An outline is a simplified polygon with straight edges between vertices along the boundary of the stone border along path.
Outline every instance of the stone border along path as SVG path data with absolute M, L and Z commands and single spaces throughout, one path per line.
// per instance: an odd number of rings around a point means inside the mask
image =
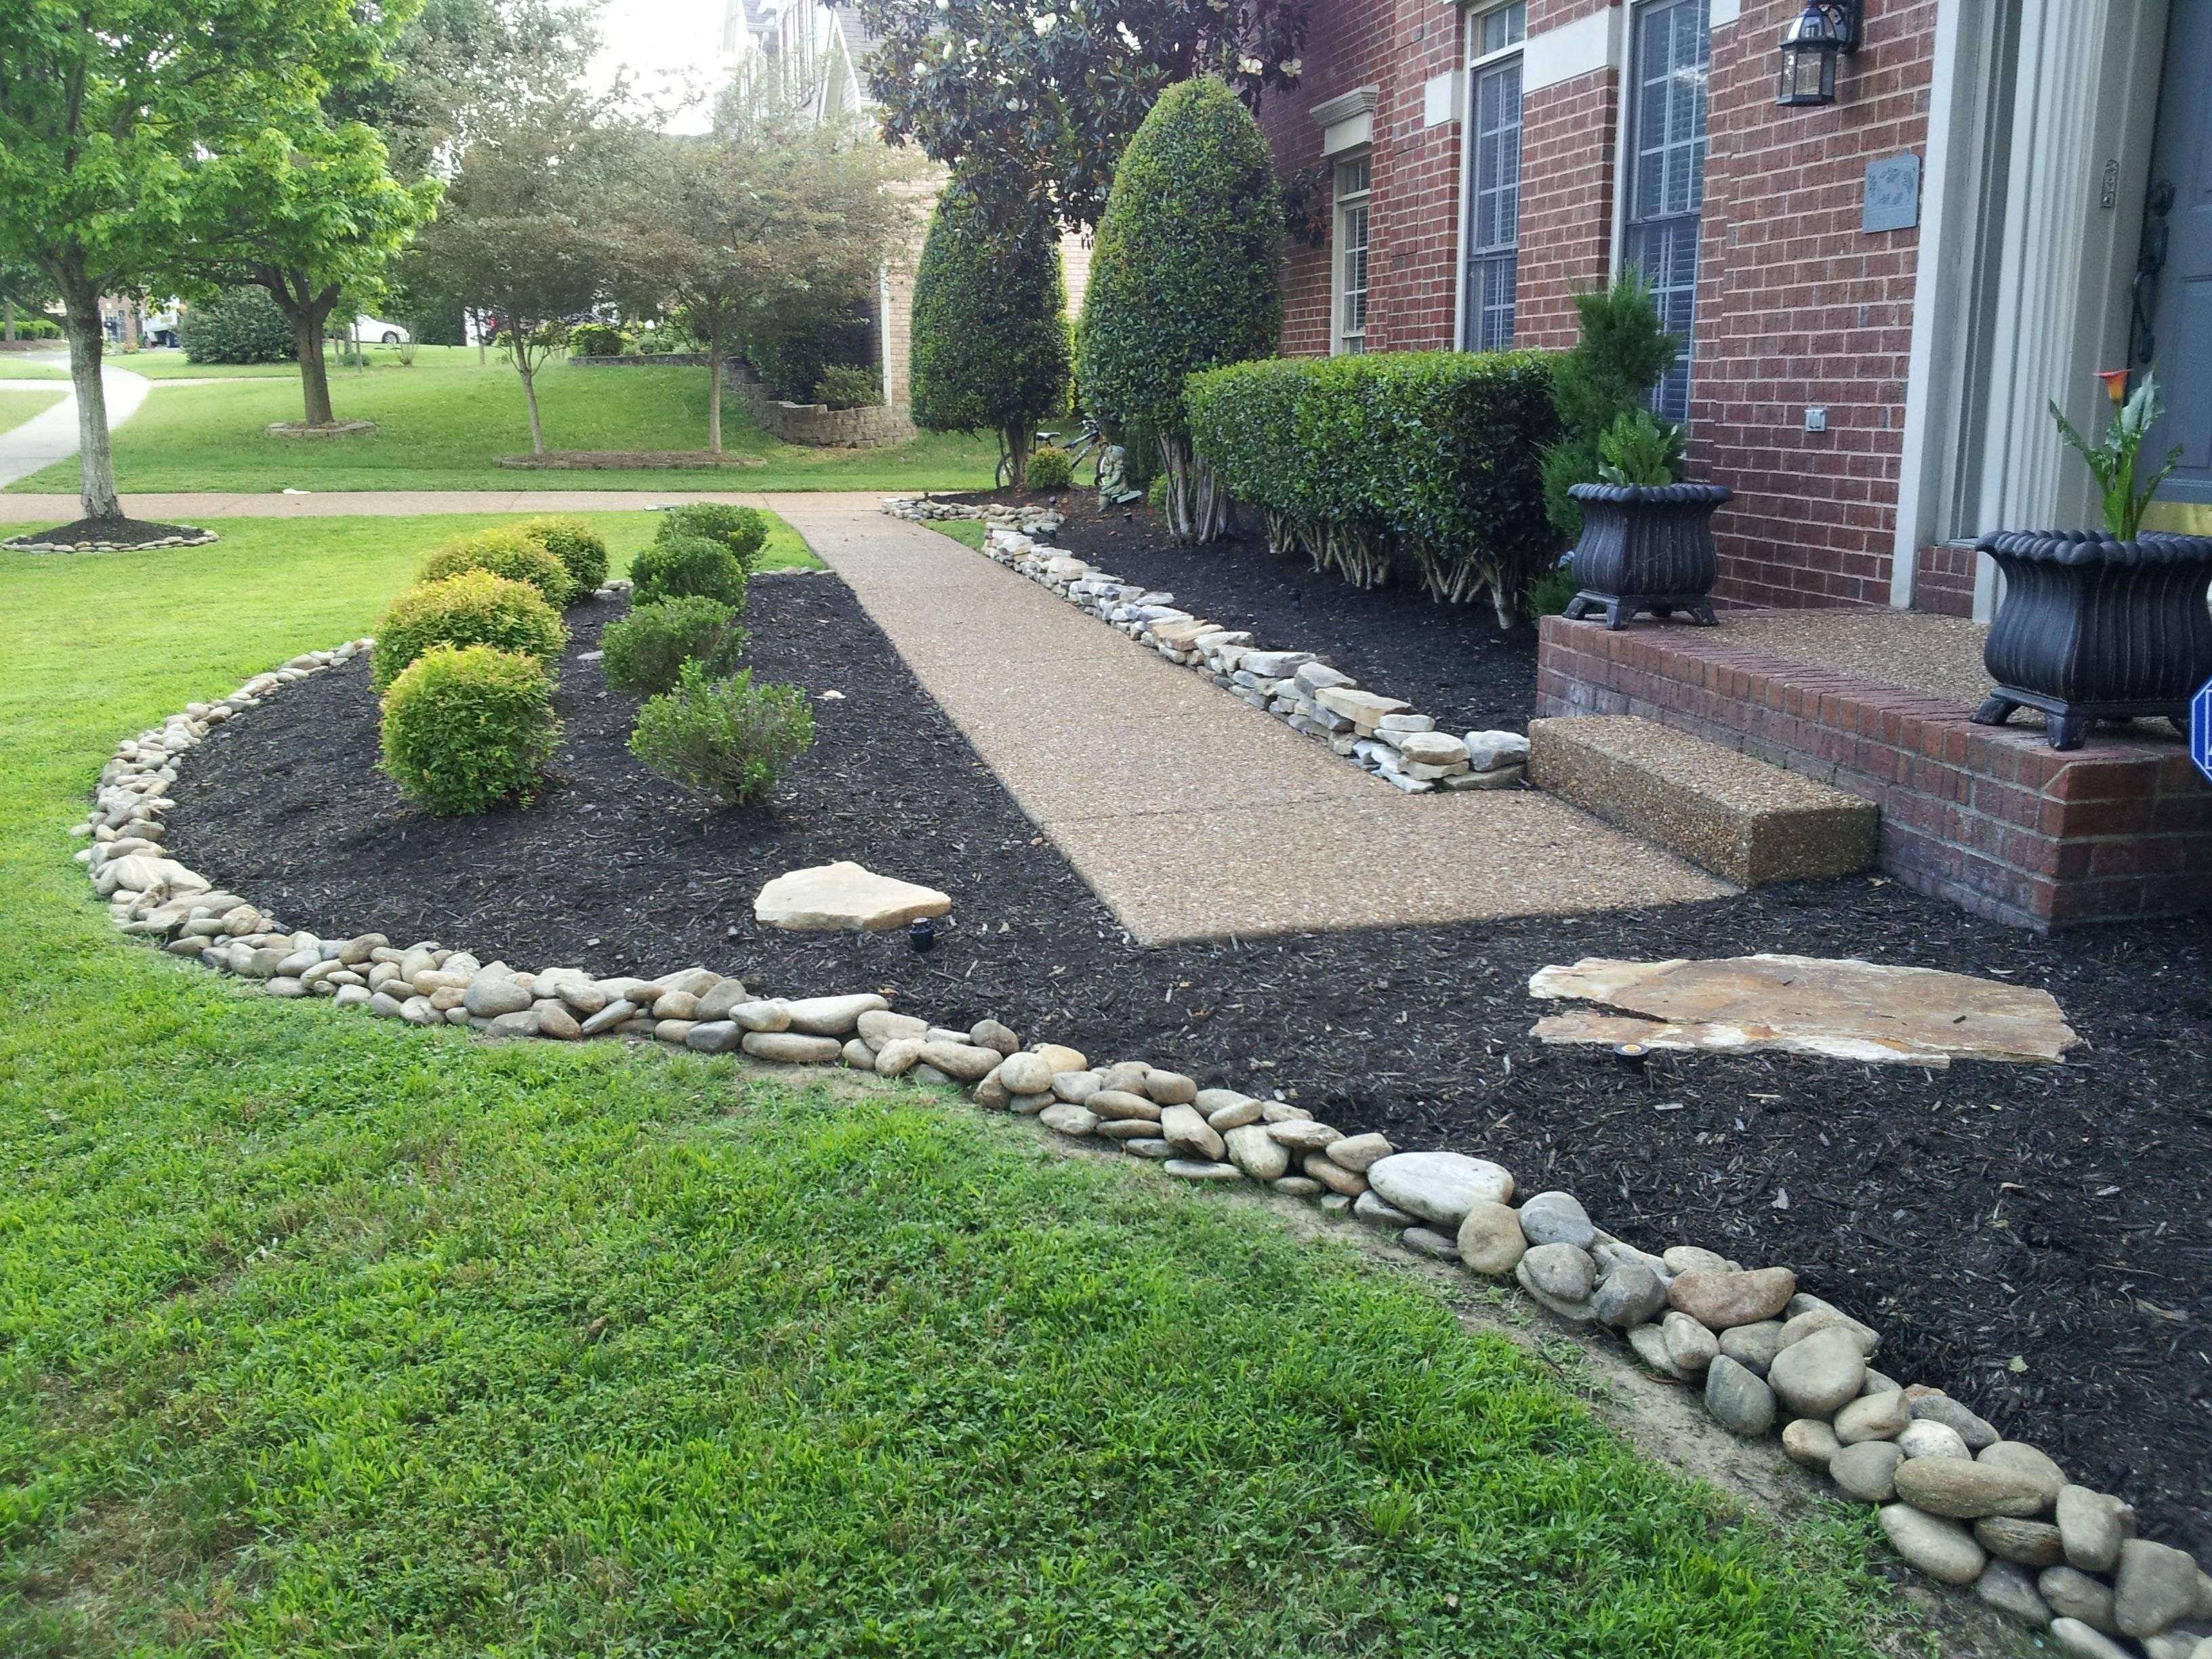
M 1048 590 L 936 532 L 884 515 L 880 496 L 776 495 L 768 501 L 842 579 L 1018 803 L 1139 943 L 1585 911 L 1726 896 L 1737 890 L 1662 851 L 1540 793 L 1510 790 L 1410 799 L 1272 717 L 1168 663 L 1158 651 L 1109 630 Z M 1586 878 L 1592 866 L 1612 872 L 1602 884 Z
M 2212 1579 L 2185 1551 L 2136 1538 L 2134 1512 L 2118 1498 L 2074 1483 L 2039 1449 L 2001 1438 L 1995 1427 L 1941 1390 L 1901 1384 L 1873 1368 L 1880 1333 L 1798 1286 L 1787 1267 L 1750 1268 L 1687 1243 L 1651 1255 L 1598 1228 L 1576 1197 L 1560 1190 L 1517 1197 L 1514 1176 L 1499 1164 L 1449 1152 L 1401 1152 L 1377 1133 L 1348 1137 L 1286 1101 L 1250 1096 L 1133 1060 L 1095 1067 L 1081 1052 L 1042 1042 L 1024 1049 L 1013 1030 L 989 1018 L 963 1032 L 895 1012 L 876 994 L 756 1000 L 739 980 L 696 966 L 649 979 L 599 979 L 572 966 L 524 973 L 428 940 L 398 948 L 380 933 L 334 941 L 293 932 L 166 856 L 164 815 L 180 756 L 285 685 L 349 661 L 373 643 L 365 639 L 301 656 L 121 743 L 100 775 L 91 815 L 70 832 L 93 843 L 76 853 L 122 931 L 289 998 L 319 996 L 410 1025 L 457 1024 L 493 1036 L 574 1040 L 610 1032 L 714 1054 L 738 1050 L 760 1060 L 846 1067 L 959 1088 L 982 1108 L 1030 1117 L 1069 1139 L 1109 1142 L 1194 1184 L 1256 1182 L 1392 1232 L 1406 1249 L 1518 1286 L 1568 1324 L 1612 1328 L 1651 1373 L 1698 1384 L 1711 1416 L 1747 1441 L 1780 1434 L 1788 1457 L 1827 1474 L 1844 1498 L 1873 1504 L 1897 1553 L 1939 1583 L 1973 1586 L 1982 1601 L 2083 1659 L 2212 1659 Z

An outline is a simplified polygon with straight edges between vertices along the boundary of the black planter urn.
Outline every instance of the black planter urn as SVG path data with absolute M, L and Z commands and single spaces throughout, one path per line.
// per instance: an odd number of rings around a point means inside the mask
M 2212 537 L 2149 532 L 2124 543 L 2099 532 L 1996 532 L 1975 544 L 1995 560 L 2005 579 L 2004 592 L 1985 646 L 1984 663 L 1997 689 L 1972 718 L 1978 724 L 2002 726 L 2020 706 L 2046 712 L 2051 745 L 2063 750 L 2081 747 L 2096 720 L 2164 716 L 2185 732 L 2191 695 L 2212 676 Z
M 1568 620 L 1579 620 L 1601 609 L 1607 628 L 1619 630 L 1643 611 L 1664 618 L 1681 610 L 1705 626 L 1717 625 L 1710 594 L 1717 577 L 1717 554 L 1711 522 L 1714 511 L 1733 495 L 1726 486 L 1683 483 L 1662 486 L 1576 483 L 1568 491 L 1583 510 L 1583 528 L 1571 560 L 1578 591 L 1564 612 Z

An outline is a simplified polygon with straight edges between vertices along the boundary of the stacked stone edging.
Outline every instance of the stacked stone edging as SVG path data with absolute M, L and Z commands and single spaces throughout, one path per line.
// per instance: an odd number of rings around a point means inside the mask
M 0 550 L 12 551 L 56 552 L 122 552 L 209 545 L 219 540 L 217 533 L 190 526 L 178 526 L 189 533 L 147 541 L 125 543 L 99 540 L 88 540 L 69 543 L 34 541 L 21 538 L 0 542 Z
M 1802 1291 L 1789 1267 L 1749 1267 L 1692 1244 L 1649 1254 L 1599 1227 L 1571 1193 L 1518 1194 L 1513 1175 L 1498 1164 L 1449 1152 L 1401 1152 L 1380 1133 L 1346 1135 L 1287 1100 L 1213 1086 L 1138 1060 L 1094 1066 L 1079 1050 L 1020 1038 L 993 1018 L 960 1030 L 893 1011 L 880 994 L 758 999 L 736 977 L 697 966 L 653 977 L 598 977 L 567 966 L 526 973 L 430 940 L 398 947 L 377 933 L 334 941 L 288 930 L 240 896 L 222 892 L 167 854 L 165 817 L 180 756 L 288 684 L 349 662 L 374 644 L 364 638 L 299 657 L 124 741 L 100 775 L 91 815 L 71 831 L 94 843 L 78 853 L 120 930 L 285 998 L 321 997 L 410 1025 L 456 1024 L 493 1036 L 573 1041 L 612 1034 L 783 1064 L 833 1066 L 958 1087 L 983 1108 L 1033 1118 L 1066 1139 L 1106 1142 L 1195 1184 L 1256 1184 L 1392 1233 L 1407 1249 L 1517 1285 L 1561 1320 L 1614 1330 L 1650 1371 L 1699 1387 L 1711 1415 L 1747 1439 L 1779 1435 L 1790 1459 L 1827 1474 L 1843 1498 L 1878 1505 L 1882 1529 L 1902 1559 L 1939 1583 L 1972 1586 L 1984 1602 L 2082 1659 L 2212 1659 L 2212 1579 L 2186 1552 L 2136 1537 L 2133 1510 L 2116 1498 L 2071 1482 L 2050 1457 L 2000 1431 L 1941 1389 L 1901 1383 L 1875 1368 L 1881 1334 L 1832 1304 Z
M 1227 629 L 1175 606 L 1175 594 L 1146 590 L 1036 539 L 1060 529 L 1063 516 L 1047 508 L 939 502 L 923 497 L 889 497 L 884 512 L 908 521 L 968 520 L 987 524 L 985 555 L 1041 584 L 1177 664 L 1187 667 L 1408 793 L 1516 787 L 1525 781 L 1528 739 L 1504 730 L 1446 734 L 1407 702 L 1369 691 L 1310 652 L 1262 648 L 1249 632 Z

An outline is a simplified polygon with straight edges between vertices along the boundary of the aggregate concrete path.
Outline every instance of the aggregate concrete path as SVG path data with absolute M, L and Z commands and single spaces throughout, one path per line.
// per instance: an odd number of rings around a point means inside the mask
M 76 454 L 78 447 L 77 400 L 67 380 L 21 381 L 27 387 L 62 390 L 68 395 L 27 421 L 0 434 L 0 488 Z M 111 432 L 136 413 L 153 384 L 147 378 L 119 368 L 103 365 L 101 375 Z M 74 520 L 81 512 L 76 496 L 17 497 L 22 500 L 61 502 L 61 511 L 45 514 L 40 521 Z
M 881 514 L 878 495 L 775 493 L 764 498 L 839 575 L 1030 816 L 1140 942 L 1567 913 L 1722 896 L 1735 889 L 1544 794 L 1514 790 L 1408 796 L 1018 575 L 930 529 Z

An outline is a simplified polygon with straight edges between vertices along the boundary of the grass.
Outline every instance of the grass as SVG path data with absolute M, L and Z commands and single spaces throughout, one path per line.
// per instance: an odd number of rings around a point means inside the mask
M 526 471 L 500 468 L 498 457 L 529 452 L 526 411 L 518 377 L 496 355 L 480 368 L 471 349 L 450 348 L 410 368 L 332 369 L 332 403 L 340 419 L 367 417 L 380 423 L 375 435 L 307 443 L 264 436 L 268 422 L 301 418 L 297 377 L 240 374 L 236 383 L 162 392 L 114 433 L 118 486 L 129 492 L 397 489 L 875 489 L 988 487 L 997 455 L 989 439 L 931 434 L 889 449 L 820 449 L 783 444 L 752 422 L 734 395 L 725 401 L 726 450 L 763 461 L 759 467 L 629 472 Z M 577 450 L 704 449 L 708 377 L 700 368 L 573 368 L 562 363 L 542 373 L 539 394 L 549 447 Z M 20 491 L 70 492 L 78 487 L 75 461 L 53 465 L 11 487 Z
M 963 1655 L 1856 1656 L 1871 1654 L 1887 1593 L 1865 1571 L 1865 1518 L 1782 1530 L 1635 1456 L 1536 1359 L 1498 1335 L 1467 1334 L 1433 1291 L 1293 1237 L 1257 1206 L 1179 1188 L 1138 1166 L 1047 1156 L 1035 1132 L 921 1091 L 864 1095 L 737 1075 L 727 1060 L 406 1032 L 321 1005 L 272 1002 L 112 935 L 62 838 L 116 738 L 290 653 L 360 633 L 453 520 L 231 520 L 216 546 L 180 554 L 0 559 L 0 977 L 10 988 L 0 1061 L 0 1650 L 13 1656 L 140 1655 Z
M 9 431 L 59 402 L 64 394 L 62 391 L 0 390 L 0 433 Z

